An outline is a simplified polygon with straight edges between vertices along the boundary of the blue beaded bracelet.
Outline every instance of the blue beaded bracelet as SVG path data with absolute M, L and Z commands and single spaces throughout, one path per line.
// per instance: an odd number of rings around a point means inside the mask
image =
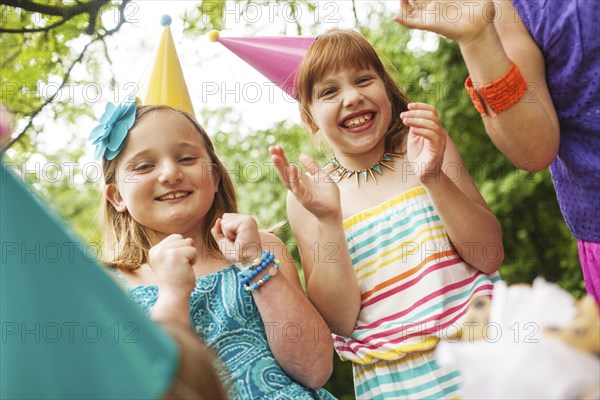
M 241 278 L 249 275 L 256 267 L 260 266 L 261 263 L 267 259 L 270 253 L 266 251 L 262 253 L 260 257 L 256 258 L 253 262 L 244 267 L 243 266 L 238 274 Z
M 274 276 L 278 273 L 278 270 L 280 266 L 279 260 L 275 259 L 273 265 L 266 275 L 261 279 L 258 282 L 250 284 L 246 284 L 245 290 L 251 293 L 257 290 L 261 287 Z
M 240 280 L 241 284 L 246 284 L 253 279 L 269 265 L 273 262 L 274 258 L 274 254 L 266 251 L 261 255 L 261 257 L 240 271 L 238 274 L 240 276 Z M 257 263 L 260 259 L 260 264 Z

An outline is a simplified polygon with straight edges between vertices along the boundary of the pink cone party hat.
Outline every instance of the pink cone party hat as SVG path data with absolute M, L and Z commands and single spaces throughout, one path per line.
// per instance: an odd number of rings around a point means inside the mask
M 211 31 L 208 38 L 214 42 L 218 41 L 279 87 L 293 98 L 297 99 L 297 85 L 295 80 L 298 68 L 307 50 L 315 41 L 317 37 L 234 37 L 224 38 L 220 36 L 218 31 Z
M 161 25 L 164 25 L 164 30 L 159 45 L 155 61 L 148 85 L 147 92 L 142 102 L 145 105 L 167 105 L 187 112 L 194 115 L 194 111 L 183 73 L 169 26 L 171 23 L 171 17 L 165 14 L 161 19 Z

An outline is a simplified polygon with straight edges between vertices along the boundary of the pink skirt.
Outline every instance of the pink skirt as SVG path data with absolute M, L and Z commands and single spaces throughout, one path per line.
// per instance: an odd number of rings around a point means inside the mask
M 585 286 L 588 294 L 594 298 L 600 306 L 600 242 L 589 242 L 581 240 L 578 240 L 578 247 L 579 257 L 583 273 Z

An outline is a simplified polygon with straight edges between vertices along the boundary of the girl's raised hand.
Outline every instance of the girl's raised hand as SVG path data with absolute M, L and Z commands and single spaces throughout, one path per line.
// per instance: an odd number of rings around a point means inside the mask
M 283 149 L 279 146 L 270 146 L 269 151 L 279 177 L 284 186 L 293 193 L 296 198 L 302 205 L 306 209 L 321 220 L 333 218 L 337 219 L 341 218 L 340 194 L 337 185 L 323 169 L 319 167 L 318 163 L 307 155 L 303 154 L 300 157 L 300 161 L 307 170 L 309 174 L 303 174 L 299 168 L 294 165 L 290 164 L 286 157 Z
M 444 158 L 444 154 L 446 147 L 446 133 L 433 106 L 423 103 L 409 103 L 408 110 L 400 115 L 404 125 L 409 127 L 407 146 L 407 157 L 408 161 L 414 163 L 421 182 L 425 184 L 428 180 L 439 178 Z
M 400 0 L 400 13 L 394 17 L 395 21 L 409 28 L 432 31 L 456 41 L 460 44 L 466 43 L 483 38 L 486 29 L 493 29 L 493 23 L 497 16 L 500 19 L 501 15 L 496 16 L 496 7 L 493 0 L 480 0 L 476 1 L 468 0 Z M 513 17 L 506 15 L 502 18 L 508 18 Z
M 251 261 L 260 255 L 262 250 L 262 244 L 256 220 L 252 216 L 232 213 L 226 213 L 221 217 L 216 220 L 211 232 L 225 257 L 230 263 Z
M 192 266 L 197 258 L 197 251 L 191 238 L 185 238 L 179 234 L 171 234 L 149 250 L 149 263 L 158 280 L 158 285 L 162 295 L 166 290 L 170 293 L 176 293 L 181 292 L 188 297 L 195 285 L 195 275 Z

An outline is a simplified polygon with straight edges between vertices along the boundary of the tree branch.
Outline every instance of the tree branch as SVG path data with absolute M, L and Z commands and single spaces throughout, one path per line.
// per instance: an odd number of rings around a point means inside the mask
M 355 21 L 357 27 L 360 27 L 360 24 L 357 13 L 355 0 L 352 0 L 352 8 Z
M 76 15 L 87 12 L 89 6 L 95 3 L 107 3 L 103 0 L 98 1 L 93 0 L 88 3 L 79 3 L 72 5 L 53 5 L 36 3 L 36 2 L 28 0 L 2 0 L 0 3 L 15 8 L 19 8 L 26 11 L 48 15 L 66 17 L 70 13 Z
M 4 68 L 8 65 L 20 55 L 22 51 L 23 47 L 19 46 L 14 53 L 8 56 L 4 55 L 6 54 L 6 48 L 5 51 L 1 52 L 2 58 L 1 63 L 1 67 Z
M 35 118 L 48 104 L 50 104 L 66 84 L 74 67 L 81 62 L 89 47 L 93 44 L 99 41 L 104 42 L 105 38 L 119 31 L 122 25 L 126 22 L 124 12 L 126 5 L 132 0 L 124 0 L 119 7 L 119 12 L 120 18 L 116 27 L 103 33 L 98 35 L 86 45 L 76 59 L 72 63 L 64 74 L 62 81 L 55 93 L 36 109 L 31 114 L 27 125 L 13 138 L 6 144 L 2 150 L 2 154 L 22 138 L 32 126 Z
M 71 17 L 65 18 L 53 24 L 38 28 L 19 28 L 15 29 L 7 28 L 0 28 L 0 33 L 32 33 L 48 31 L 66 23 L 66 22 L 72 18 Z
M 49 104 L 50 104 L 62 89 L 66 83 L 70 75 L 72 70 L 83 58 L 89 46 L 96 41 L 92 41 L 87 44 L 77 58 L 76 58 L 67 71 L 64 76 L 62 82 L 56 91 L 53 95 L 46 99 L 46 101 L 31 114 L 28 123 L 18 135 L 10 140 L 4 148 L 3 151 L 7 150 L 15 143 L 20 140 L 31 127 L 36 116 Z
M 44 27 L 36 28 L 0 28 L 0 32 L 7 33 L 25 33 L 47 31 L 63 24 L 78 15 L 85 14 L 89 15 L 88 24 L 85 32 L 91 36 L 94 32 L 97 19 L 100 9 L 111 0 L 94 0 L 84 3 L 78 2 L 72 5 L 56 5 L 42 4 L 27 0 L 1 0 L 0 4 L 11 7 L 35 13 L 39 13 L 50 16 L 63 17 L 60 21 Z

